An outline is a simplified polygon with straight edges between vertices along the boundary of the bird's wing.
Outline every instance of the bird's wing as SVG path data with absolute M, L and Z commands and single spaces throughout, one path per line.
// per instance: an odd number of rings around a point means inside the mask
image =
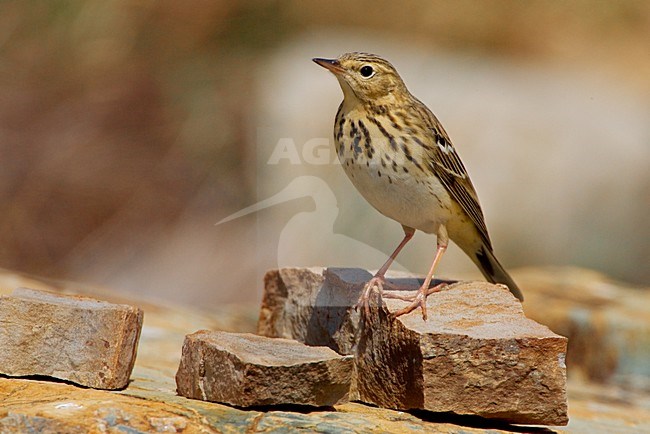
M 436 117 L 423 103 L 418 109 L 422 116 L 426 118 L 425 122 L 429 129 L 432 146 L 428 147 L 427 152 L 429 169 L 438 177 L 451 196 L 461 207 L 475 225 L 487 246 L 491 249 L 492 247 L 485 222 L 483 213 L 476 192 L 467 172 L 448 135 Z

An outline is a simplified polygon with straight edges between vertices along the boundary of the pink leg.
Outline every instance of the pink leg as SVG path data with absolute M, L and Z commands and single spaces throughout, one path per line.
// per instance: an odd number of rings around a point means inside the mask
M 411 312 L 420 306 L 422 310 L 423 321 L 427 319 L 426 299 L 429 294 L 439 291 L 448 284 L 442 283 L 432 288 L 428 288 L 433 277 L 435 269 L 438 263 L 442 257 L 447 247 L 447 243 L 441 244 L 439 242 L 435 256 L 429 271 L 423 284 L 418 290 L 416 294 L 412 299 L 412 303 L 404 308 L 399 310 L 393 314 L 393 317 L 397 317 Z
M 385 280 L 385 274 L 399 253 L 413 236 L 415 232 L 415 230 L 411 228 L 403 226 L 405 234 L 403 239 L 387 260 L 372 278 L 366 283 L 359 299 L 355 307 L 356 311 L 359 307 L 363 307 L 366 315 L 370 314 L 369 300 L 372 291 L 376 288 L 380 297 L 383 290 L 384 285 L 388 286 Z

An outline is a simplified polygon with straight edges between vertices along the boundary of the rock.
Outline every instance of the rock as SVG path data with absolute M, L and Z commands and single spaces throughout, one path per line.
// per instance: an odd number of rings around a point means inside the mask
M 18 288 L 9 296 L 0 296 L 0 373 L 11 376 L 49 376 L 89 387 L 103 389 L 120 389 L 127 386 L 135 362 L 137 347 L 143 321 L 143 313 L 140 309 L 127 305 L 121 305 L 73 295 L 66 295 L 23 288 Z
M 0 433 L 42 432 L 47 433 L 128 432 L 182 432 L 186 434 L 213 432 L 275 432 L 298 431 L 306 432 L 415 433 L 431 432 L 461 434 L 475 433 L 552 432 L 543 428 L 514 426 L 492 420 L 419 411 L 415 412 L 396 411 L 352 402 L 336 405 L 334 409 L 284 408 L 280 411 L 244 410 L 221 404 L 185 398 L 177 395 L 174 375 L 179 366 L 180 353 L 187 330 L 210 329 L 226 329 L 234 331 L 254 331 L 255 325 L 251 319 L 258 313 L 258 305 L 247 308 L 216 307 L 208 313 L 203 310 L 184 308 L 167 303 L 163 305 L 136 301 L 146 312 L 136 363 L 128 387 L 119 391 L 98 390 L 76 387 L 68 384 L 0 376 Z M 570 423 L 566 428 L 555 427 L 550 429 L 557 433 L 592 432 L 650 432 L 650 393 L 577 381 L 578 376 L 569 376 Z M 16 286 L 34 286 L 51 291 L 57 289 L 35 278 L 0 269 L 0 294 L 9 294 Z M 116 299 L 115 293 L 84 285 L 84 293 L 115 302 L 133 304 L 134 300 Z M 60 284 L 68 291 L 79 286 L 71 281 Z M 526 286 L 527 304 L 530 290 Z
M 185 337 L 180 365 L 176 376 L 177 390 L 180 395 L 196 399 L 225 403 L 242 407 L 287 404 L 318 406 L 329 406 L 347 400 L 353 367 L 352 356 L 341 356 L 327 347 L 310 347 L 293 340 L 268 338 L 255 335 L 221 332 L 199 331 Z
M 307 328 L 302 326 L 310 320 L 316 302 L 315 297 L 324 280 L 321 268 L 285 268 L 267 271 L 264 277 L 264 291 L 258 324 L 258 335 L 294 339 L 304 342 L 309 339 L 306 334 Z M 315 343 L 311 345 L 319 345 Z
M 404 305 L 402 301 L 387 298 L 381 310 L 374 309 L 369 321 L 359 324 L 358 314 L 351 308 L 358 296 L 362 283 L 370 278 L 370 273 L 356 269 L 329 269 L 324 272 L 325 279 L 321 281 L 310 276 L 301 290 L 296 280 L 308 272 L 304 269 L 285 269 L 266 275 L 273 288 L 285 288 L 279 301 L 266 300 L 276 292 L 265 292 L 266 305 L 276 306 L 273 325 L 266 323 L 267 317 L 261 316 L 259 330 L 273 331 L 282 330 L 290 337 L 309 343 L 327 344 L 334 349 L 352 352 L 356 342 L 356 367 L 357 377 L 352 386 L 352 398 L 384 407 L 403 410 L 422 409 L 506 420 L 511 423 L 562 425 L 567 424 L 566 381 L 565 357 L 567 340 L 553 333 L 547 328 L 525 317 L 520 303 L 502 287 L 484 282 L 455 283 L 442 292 L 431 295 L 428 300 L 429 320 L 424 323 L 418 310 L 391 321 L 388 315 Z M 316 301 L 310 318 L 293 314 L 287 307 L 304 305 Z M 399 285 L 417 288 L 419 284 L 416 278 L 392 280 Z M 291 332 L 302 328 L 298 335 Z
M 546 327 L 524 317 L 521 305 L 504 287 L 483 282 L 464 282 L 451 285 L 446 290 L 431 295 L 428 300 L 429 320 L 424 322 L 419 311 L 391 320 L 388 314 L 402 308 L 405 302 L 386 299 L 386 307 L 377 311 L 363 324 L 357 349 L 357 388 L 360 400 L 385 407 L 405 410 L 414 408 L 499 419 L 518 424 L 563 425 L 568 424 L 565 359 L 567 339 L 553 333 Z
M 327 346 L 341 354 L 352 354 L 358 327 L 359 315 L 349 308 L 355 303 L 361 285 L 372 276 L 361 269 L 283 268 L 267 272 L 264 278 L 264 291 L 261 310 L 258 323 L 258 334 L 270 337 L 278 337 L 297 340 L 311 346 Z

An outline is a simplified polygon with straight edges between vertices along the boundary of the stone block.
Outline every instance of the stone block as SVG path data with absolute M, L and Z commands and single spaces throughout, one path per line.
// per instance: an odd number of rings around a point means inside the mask
M 9 376 L 47 376 L 69 381 L 84 386 L 102 389 L 121 389 L 127 386 L 135 361 L 138 343 L 143 321 L 143 311 L 130 305 L 114 304 L 90 298 L 22 288 L 18 288 L 10 296 L 0 296 L 0 373 Z
M 330 406 L 347 400 L 353 369 L 353 360 L 351 356 L 341 356 L 327 347 L 311 347 L 293 340 L 268 338 L 251 334 L 243 334 L 203 330 L 187 336 L 183 345 L 181 361 L 176 377 L 177 390 L 180 395 L 191 398 L 223 403 L 243 407 L 291 404 L 315 406 Z

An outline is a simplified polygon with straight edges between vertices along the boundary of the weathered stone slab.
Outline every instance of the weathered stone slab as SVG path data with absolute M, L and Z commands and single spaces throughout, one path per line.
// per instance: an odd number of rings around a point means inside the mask
M 297 340 L 311 346 L 327 346 L 341 354 L 352 354 L 359 318 L 351 308 L 359 291 L 353 285 L 362 285 L 365 271 L 358 269 L 335 269 L 339 273 L 332 273 L 322 268 L 283 268 L 268 271 L 264 278 L 264 291 L 258 324 L 258 335 Z M 347 288 L 347 292 L 341 290 Z
M 268 338 L 251 334 L 242 334 L 202 330 L 186 336 L 183 346 L 182 356 L 176 379 L 178 393 L 186 397 L 229 404 L 243 407 L 288 404 L 319 406 L 330 406 L 347 400 L 353 368 L 352 356 L 341 356 L 327 347 L 310 347 L 293 340 Z
M 269 271 L 264 275 L 264 291 L 258 324 L 257 334 L 264 336 L 293 339 L 316 346 L 323 345 L 318 339 L 308 336 L 308 329 L 306 325 L 312 317 L 313 311 L 316 304 L 316 297 L 324 281 L 322 268 L 283 268 Z
M 126 387 L 135 362 L 137 347 L 143 321 L 143 311 L 133 306 L 114 304 L 85 297 L 60 294 L 18 287 L 10 296 L 0 296 L 0 373 L 11 376 L 23 376 L 42 375 L 70 381 L 88 387 L 103 389 L 120 389 Z
M 286 331 L 305 329 L 301 334 L 289 336 L 311 343 L 316 335 L 319 341 L 340 350 L 355 347 L 357 379 L 353 382 L 351 398 L 393 409 L 421 409 L 502 419 L 511 423 L 561 425 L 567 424 L 566 381 L 565 358 L 567 339 L 553 333 L 547 328 L 525 317 L 520 303 L 503 287 L 485 282 L 467 282 L 450 285 L 446 290 L 431 295 L 428 300 L 429 320 L 424 323 L 418 310 L 392 321 L 389 314 L 404 306 L 403 300 L 385 299 L 381 309 L 373 308 L 371 317 L 359 323 L 359 316 L 351 307 L 357 299 L 361 286 L 371 275 L 366 271 L 351 269 L 327 269 L 322 283 L 312 277 L 300 291 L 293 289 L 299 286 L 297 269 L 284 269 L 268 276 L 275 287 L 281 287 L 284 281 L 293 282 L 286 288 L 284 300 L 276 302 L 275 325 Z M 312 309 L 312 319 L 282 311 L 282 306 L 300 306 L 314 301 L 318 304 Z M 393 279 L 399 285 L 417 288 L 417 279 Z M 261 317 L 259 329 L 273 330 Z
M 524 317 L 521 305 L 504 287 L 483 282 L 465 282 L 451 285 L 447 290 L 431 295 L 428 300 L 429 320 L 425 322 L 418 311 L 392 320 L 388 314 L 402 308 L 405 302 L 386 299 L 386 305 L 363 323 L 357 350 L 357 390 L 362 401 L 397 409 L 420 408 L 436 412 L 450 412 L 500 419 L 519 424 L 564 425 L 568 424 L 565 359 L 567 339 L 553 333 L 546 327 Z

